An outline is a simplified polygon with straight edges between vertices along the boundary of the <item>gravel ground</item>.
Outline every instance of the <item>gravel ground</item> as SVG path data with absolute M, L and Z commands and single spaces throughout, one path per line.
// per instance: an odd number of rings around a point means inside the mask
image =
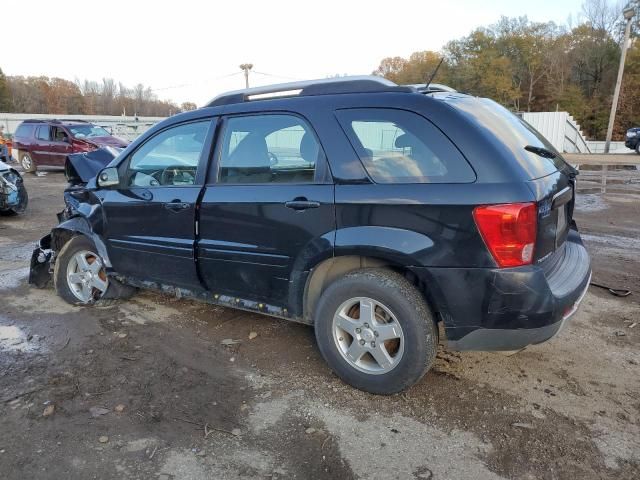
M 27 265 L 34 242 L 55 224 L 55 213 L 61 209 L 64 180 L 62 174 L 50 171 L 46 176 L 25 178 L 32 202 L 24 217 L 0 217 L 0 479 L 48 478 L 205 479 L 211 478 L 444 479 L 640 479 L 640 323 L 640 240 L 640 196 L 634 192 L 580 195 L 575 216 L 594 261 L 594 281 L 633 290 L 633 296 L 620 299 L 593 287 L 579 312 L 558 338 L 514 355 L 439 351 L 435 367 L 412 390 L 390 397 L 371 396 L 345 385 L 329 372 L 318 353 L 311 328 L 261 316 L 145 292 L 111 307 L 83 308 L 68 306 L 50 290 L 31 289 L 26 283 Z M 240 341 L 228 347 L 220 343 L 227 338 Z

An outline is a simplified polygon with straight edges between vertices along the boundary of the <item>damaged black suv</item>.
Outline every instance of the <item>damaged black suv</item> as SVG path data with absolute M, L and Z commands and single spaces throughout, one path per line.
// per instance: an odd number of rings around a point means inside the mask
M 387 394 L 400 391 L 420 379 L 434 362 L 441 323 L 449 349 L 514 350 L 549 339 L 559 331 L 577 307 L 590 282 L 590 261 L 573 221 L 575 172 L 539 133 L 495 102 L 438 88 L 396 85 L 378 77 L 356 77 L 294 83 L 233 92 L 216 97 L 205 107 L 164 120 L 114 157 L 102 151 L 69 157 L 67 171 L 70 182 L 59 224 L 44 238 L 32 258 L 31 282 L 43 286 L 52 275 L 58 294 L 71 303 L 83 305 L 134 293 L 134 287 L 155 289 L 313 325 L 319 349 L 331 368 L 345 381 L 368 392 Z

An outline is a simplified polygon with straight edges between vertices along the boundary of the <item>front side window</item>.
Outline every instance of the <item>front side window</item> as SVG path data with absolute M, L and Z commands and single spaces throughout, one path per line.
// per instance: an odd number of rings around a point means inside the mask
M 126 176 L 128 186 L 144 187 L 193 185 L 195 182 L 197 169 L 204 147 L 207 135 L 211 122 L 207 120 L 172 127 L 157 134 L 135 151 L 130 158 Z
M 68 142 L 68 135 L 66 131 L 61 127 L 52 127 L 52 137 L 54 141 L 59 142 Z
M 218 183 L 313 183 L 316 169 L 320 158 L 324 158 L 319 143 L 306 122 L 293 115 L 268 114 L 264 115 L 233 117 L 227 120 L 220 157 L 218 177 Z
M 347 109 L 336 112 L 338 119 L 372 180 L 377 183 L 467 183 L 475 181 L 475 173 L 463 156 L 446 136 L 425 118 L 412 112 L 395 109 L 375 109 Z
M 50 127 L 47 125 L 42 125 L 38 127 L 37 136 L 39 140 L 49 141 L 51 140 L 50 131 Z

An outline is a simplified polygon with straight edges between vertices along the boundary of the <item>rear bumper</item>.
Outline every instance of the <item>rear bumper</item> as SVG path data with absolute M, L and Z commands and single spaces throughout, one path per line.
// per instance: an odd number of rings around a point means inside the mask
M 571 230 L 563 247 L 541 265 L 502 269 L 415 268 L 414 272 L 428 285 L 430 298 L 443 319 L 449 348 L 456 350 L 516 350 L 545 341 L 557 334 L 576 311 L 588 288 L 591 275 L 590 259 L 577 231 Z

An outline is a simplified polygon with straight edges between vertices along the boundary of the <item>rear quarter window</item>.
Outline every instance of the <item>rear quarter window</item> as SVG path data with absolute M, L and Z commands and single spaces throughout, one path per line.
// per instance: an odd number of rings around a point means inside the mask
M 342 127 L 372 180 L 377 183 L 470 183 L 476 180 L 475 172 L 453 143 L 436 127 L 425 118 L 415 113 L 404 110 L 384 108 L 366 108 L 337 110 L 336 115 Z
M 451 95 L 446 97 L 450 104 L 469 117 L 482 128 L 490 132 L 504 147 L 505 151 L 509 151 L 513 158 L 524 170 L 529 179 L 540 178 L 568 167 L 557 151 L 537 130 L 526 122 L 502 106 L 490 99 Z M 525 149 L 526 146 L 543 148 L 557 154 L 555 158 L 546 158 Z
M 16 137 L 26 138 L 33 137 L 34 127 L 34 125 L 28 124 L 22 124 L 17 127 L 14 137 L 15 136 Z

